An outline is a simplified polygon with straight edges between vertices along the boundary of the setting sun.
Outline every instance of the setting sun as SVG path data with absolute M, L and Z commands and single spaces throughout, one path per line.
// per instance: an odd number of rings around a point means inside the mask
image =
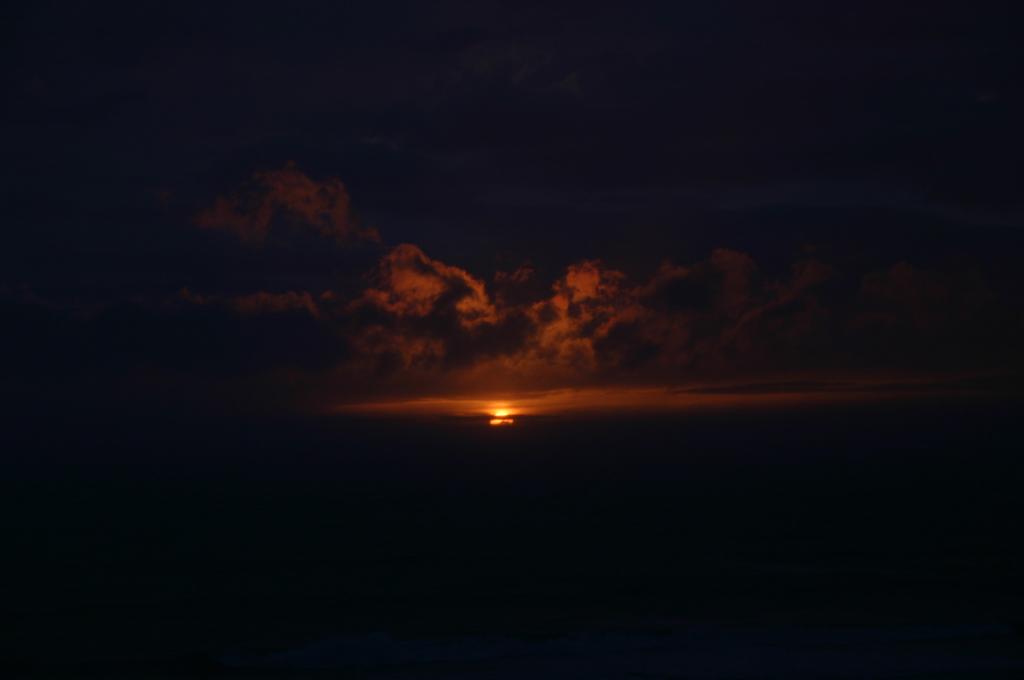
M 497 408 L 492 411 L 492 416 L 489 421 L 490 426 L 497 426 L 510 425 L 514 424 L 514 419 L 511 417 L 512 413 L 508 408 Z

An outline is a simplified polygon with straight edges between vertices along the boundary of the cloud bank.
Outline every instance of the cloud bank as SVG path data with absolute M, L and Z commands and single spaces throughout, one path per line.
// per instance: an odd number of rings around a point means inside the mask
M 1024 336 L 1018 297 L 990 285 L 978 272 L 924 269 L 904 261 L 870 272 L 845 271 L 817 257 L 800 257 L 783 274 L 765 272 L 752 254 L 720 247 L 696 262 L 665 261 L 647 276 L 633 277 L 598 259 L 570 263 L 552 280 L 542 281 L 529 265 L 484 276 L 434 258 L 417 245 L 405 243 L 386 248 L 359 288 L 269 289 L 214 293 L 184 288 L 174 295 L 73 310 L 11 289 L 0 295 L 0 310 L 12 329 L 0 341 L 9 364 L 4 384 L 26 392 L 80 390 L 126 395 L 179 390 L 181 398 L 265 402 L 293 408 L 430 394 L 448 395 L 612 386 L 716 389 L 717 384 L 787 384 L 870 377 L 889 382 L 910 377 L 1020 373 L 1017 348 Z M 194 222 L 202 229 L 224 229 L 248 243 L 261 243 L 279 227 L 317 234 L 341 243 L 380 239 L 376 232 L 357 225 L 344 184 L 335 178 L 316 182 L 290 164 L 281 170 L 256 173 L 251 186 L 199 213 Z
M 1012 370 L 1022 331 L 1021 323 L 978 278 L 925 271 L 906 263 L 861 275 L 851 287 L 849 278 L 819 260 L 797 261 L 785 278 L 766 278 L 750 255 L 720 248 L 704 260 L 684 265 L 666 262 L 643 281 L 632 281 L 623 273 L 593 259 L 569 265 L 540 298 L 508 303 L 495 291 L 507 289 L 508 282 L 490 284 L 461 268 L 438 261 L 409 243 L 387 251 L 359 294 L 346 298 L 335 291 L 262 291 L 230 296 L 205 295 L 186 289 L 168 300 L 115 304 L 85 315 L 8 295 L 1 304 L 12 330 L 3 337 L 3 353 L 10 361 L 6 382 L 50 386 L 119 384 L 122 390 L 150 391 L 167 382 L 182 386 L 182 398 L 268 400 L 279 406 L 337 403 L 415 395 L 529 391 L 573 387 L 658 385 L 679 387 L 740 382 L 846 379 L 855 376 L 893 377 L 919 375 L 961 377 L 972 372 Z

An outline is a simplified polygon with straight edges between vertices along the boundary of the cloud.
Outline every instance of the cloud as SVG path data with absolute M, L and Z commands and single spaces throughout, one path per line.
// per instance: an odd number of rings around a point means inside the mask
M 355 347 L 361 350 L 375 367 L 388 366 L 407 369 L 412 367 L 468 365 L 482 357 L 517 350 L 523 341 L 526 324 L 522 312 L 514 308 L 499 308 L 487 290 L 485 283 L 462 269 L 431 258 L 415 245 L 403 244 L 394 248 L 381 259 L 371 284 L 348 308 L 348 321 Z
M 496 284 L 502 285 L 506 284 L 515 285 L 521 285 L 526 283 L 534 277 L 535 270 L 530 264 L 524 264 L 510 272 L 498 270 L 493 277 Z
M 428 257 L 419 247 L 405 244 L 384 256 L 371 284 L 347 309 L 353 366 L 393 376 L 397 381 L 414 374 L 434 376 L 434 386 L 502 383 L 535 387 L 636 383 L 678 384 L 693 380 L 738 379 L 871 370 L 899 365 L 939 371 L 988 365 L 984 340 L 976 330 L 1008 318 L 1007 311 L 976 285 L 939 283 L 945 277 L 901 265 L 857 279 L 813 257 L 797 261 L 782 275 L 766 276 L 748 253 L 725 249 L 714 249 L 707 259 L 686 265 L 664 262 L 648 279 L 632 282 L 624 273 L 594 259 L 571 264 L 543 293 L 523 302 L 502 294 L 513 277 L 497 274 L 491 287 L 465 270 Z M 1004 335 L 1020 337 L 1020 330 L 1010 327 Z M 889 354 L 877 351 L 880 337 Z
M 592 260 L 568 266 L 564 276 L 554 283 L 551 297 L 530 306 L 529 315 L 536 329 L 526 352 L 533 361 L 543 361 L 559 365 L 570 366 L 583 370 L 596 368 L 598 361 L 595 345 L 617 324 L 621 323 L 638 313 L 629 293 L 622 287 L 626 276 L 621 272 L 603 266 L 600 261 Z
M 366 290 L 363 295 L 363 301 L 399 317 L 425 317 L 429 315 L 454 315 L 460 324 L 467 328 L 496 320 L 496 311 L 488 296 L 483 282 L 461 269 L 430 258 L 416 245 L 401 244 L 386 254 L 380 263 L 377 274 L 377 285 Z
M 520 305 L 535 300 L 544 287 L 536 275 L 536 271 L 532 265 L 525 263 L 510 271 L 499 270 L 495 272 L 492 278 L 491 287 L 496 304 L 502 307 Z
M 256 172 L 246 189 L 232 195 L 217 197 L 211 206 L 197 214 L 194 219 L 195 224 L 201 228 L 227 231 L 245 242 L 257 244 L 265 241 L 277 222 L 282 221 L 298 229 L 307 230 L 340 243 L 359 241 L 380 241 L 379 234 L 375 229 L 361 226 L 355 218 L 347 189 L 339 179 L 331 177 L 321 181 L 315 181 L 296 168 L 295 163 L 289 163 L 279 170 Z
M 830 270 L 817 262 L 796 264 L 788 279 L 757 281 L 757 266 L 748 254 L 724 249 L 714 250 L 708 259 L 685 267 L 666 262 L 648 280 L 633 284 L 624 273 L 593 259 L 572 264 L 542 295 L 520 302 L 505 295 L 511 276 L 495 276 L 495 296 L 482 281 L 462 269 L 432 259 L 420 249 L 406 243 L 384 256 L 372 283 L 350 307 L 356 362 L 362 356 L 378 369 L 394 372 L 412 369 L 476 371 L 480 376 L 513 376 L 517 382 L 584 383 L 638 379 L 683 380 L 688 371 L 715 371 L 742 356 L 766 363 L 788 343 L 798 344 L 806 325 L 813 327 L 817 308 L 811 295 L 816 285 L 828 279 Z
M 180 300 L 193 305 L 219 305 L 234 311 L 240 315 L 245 316 L 301 311 L 315 317 L 320 316 L 320 309 L 313 295 L 305 291 L 295 291 L 275 292 L 259 291 L 248 294 L 230 297 L 207 296 L 195 293 L 184 287 L 179 293 Z M 334 297 L 332 291 L 325 291 L 321 296 L 322 300 L 330 300 Z
M 938 330 L 943 327 L 960 326 L 970 323 L 972 314 L 991 306 L 994 301 L 992 293 L 978 275 L 944 276 L 918 268 L 906 262 L 900 262 L 883 271 L 872 272 L 864 275 L 859 295 L 862 306 L 855 323 L 864 327 L 902 327 L 919 331 Z
M 246 408 L 301 409 L 312 396 L 325 393 L 321 378 L 350 359 L 349 345 L 333 320 L 312 312 L 304 302 L 305 295 L 252 294 L 235 298 L 196 295 L 185 290 L 171 299 L 117 303 L 89 311 L 0 298 L 0 316 L 14 324 L 11 332 L 0 337 L 0 348 L 5 364 L 0 381 L 4 400 L 12 405 L 50 404 L 52 408 L 145 409 L 170 407 L 227 410 Z
M 4 318 L 12 322 L 0 348 L 10 364 L 6 378 L 59 391 L 69 384 L 107 384 L 111 393 L 125 393 L 118 381 L 139 381 L 148 391 L 165 381 L 244 391 L 246 399 L 307 404 L 409 394 L 639 385 L 791 384 L 883 375 L 889 380 L 1010 370 L 1020 364 L 1015 351 L 1024 336 L 1018 301 L 991 288 L 975 273 L 926 270 L 904 262 L 866 274 L 847 273 L 816 259 L 802 259 L 778 275 L 763 271 L 748 253 L 717 248 L 704 260 L 683 264 L 665 261 L 648 277 L 636 280 L 596 259 L 573 263 L 548 285 L 537 287 L 536 274 L 495 276 L 490 284 L 463 268 L 437 260 L 413 244 L 401 244 L 383 255 L 361 291 L 346 295 L 339 291 L 261 290 L 239 295 L 210 295 L 184 289 L 172 299 L 111 305 L 89 312 L 66 309 L 18 294 L 0 298 Z M 525 300 L 500 293 L 510 285 L 530 288 L 534 292 Z

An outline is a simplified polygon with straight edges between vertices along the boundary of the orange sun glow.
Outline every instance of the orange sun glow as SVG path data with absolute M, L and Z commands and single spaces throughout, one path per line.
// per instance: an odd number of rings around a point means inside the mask
M 506 408 L 497 408 L 492 411 L 492 416 L 489 421 L 490 426 L 502 426 L 514 424 L 514 420 L 511 416 L 512 414 L 510 410 Z
M 743 391 L 742 386 L 733 393 L 727 389 L 711 390 L 653 387 L 590 388 L 527 392 L 498 400 L 481 396 L 447 397 L 429 397 L 337 405 L 332 410 L 349 413 L 413 416 L 452 416 L 486 420 L 493 426 L 512 426 L 520 416 L 526 417 L 581 414 L 600 415 L 636 413 L 660 413 L 744 407 L 764 408 L 802 404 L 881 399 L 891 395 L 871 382 L 841 382 L 826 384 L 827 389 L 811 390 Z M 903 399 L 909 392 L 901 391 L 896 393 Z M 923 390 L 930 383 L 922 382 Z

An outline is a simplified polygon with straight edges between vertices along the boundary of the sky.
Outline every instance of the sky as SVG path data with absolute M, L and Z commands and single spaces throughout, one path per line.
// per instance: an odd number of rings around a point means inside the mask
M 845 3 L 751 2 L 644 3 L 332 3 L 133 3 L 124 7 L 25 2 L 5 8 L 4 244 L 0 251 L 0 308 L 5 391 L 13 401 L 158 404 L 307 411 L 411 399 L 472 399 L 565 392 L 698 394 L 1008 389 L 1020 373 L 1022 279 L 1018 264 L 1024 213 L 1018 160 L 1024 151 L 1017 34 L 1004 16 L 952 2 Z
M 1019 529 L 1024 471 L 1019 384 L 1024 377 L 1022 25 L 1004 3 L 937 0 L 405 1 L 11 1 L 0 4 L 0 139 L 0 532 L 5 546 L 0 612 L 0 667 L 47 677 L 220 677 L 347 670 L 364 676 L 453 672 L 555 678 L 600 665 L 602 674 L 765 675 L 765 658 L 799 676 L 809 668 L 980 673 L 1019 670 L 1023 598 Z

